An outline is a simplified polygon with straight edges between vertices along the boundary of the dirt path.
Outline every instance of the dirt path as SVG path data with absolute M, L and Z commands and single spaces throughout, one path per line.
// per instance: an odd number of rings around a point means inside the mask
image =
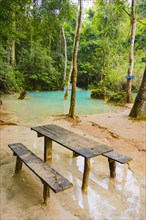
M 53 144 L 53 158 L 52 165 L 57 171 L 63 175 L 73 183 L 73 188 L 58 194 L 51 193 L 50 201 L 47 207 L 41 206 L 42 196 L 42 185 L 38 178 L 34 175 L 24 165 L 22 171 L 19 176 L 14 175 L 15 159 L 7 146 L 8 143 L 18 142 L 22 142 L 27 146 L 35 153 L 42 158 L 43 154 L 43 138 L 38 138 L 34 132 L 29 129 L 32 126 L 12 125 L 7 126 L 1 125 L 1 146 L 0 150 L 1 158 L 1 172 L 0 176 L 1 194 L 1 220 L 41 220 L 48 219 L 52 220 L 67 219 L 90 219 L 101 220 L 106 219 L 123 220 L 146 219 L 146 208 L 145 186 L 146 174 L 145 170 L 146 158 L 145 133 L 146 131 L 145 122 L 139 121 L 133 121 L 128 119 L 128 113 L 129 109 L 125 109 L 118 113 L 82 116 L 75 122 L 68 120 L 63 117 L 48 117 L 45 124 L 53 123 L 95 140 L 110 144 L 118 152 L 131 156 L 134 159 L 128 164 L 130 166 L 117 164 L 117 175 L 115 179 L 110 179 L 107 159 L 103 157 L 97 157 L 91 160 L 92 167 L 90 175 L 89 185 L 87 194 L 83 194 L 81 190 L 81 183 L 83 171 L 83 157 L 72 158 L 72 153 L 66 149 L 61 147 L 57 144 Z M 9 118 L 9 122 L 13 121 L 15 124 L 15 118 Z

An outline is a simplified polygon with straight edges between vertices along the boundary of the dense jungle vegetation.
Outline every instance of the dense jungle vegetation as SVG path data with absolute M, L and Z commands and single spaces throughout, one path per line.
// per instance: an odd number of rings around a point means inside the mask
M 72 59 L 72 53 L 76 23 L 77 6 L 75 1 L 55 0 L 0 0 L 0 67 L 0 90 L 4 93 L 17 92 L 24 89 L 29 91 L 36 90 L 58 90 L 63 88 L 66 83 Z M 77 85 L 82 88 L 89 89 L 97 88 L 101 85 L 113 91 L 125 89 L 128 66 L 130 42 L 130 5 L 128 0 L 95 0 L 93 6 L 84 11 L 80 41 L 78 55 L 78 74 Z M 146 4 L 145 0 L 136 0 L 136 27 L 135 50 L 134 54 L 135 62 L 133 74 L 135 77 L 133 81 L 133 91 L 138 91 L 143 74 L 145 65 L 142 61 L 142 58 L 145 57 L 146 35 Z M 65 62 L 67 62 L 65 71 Z

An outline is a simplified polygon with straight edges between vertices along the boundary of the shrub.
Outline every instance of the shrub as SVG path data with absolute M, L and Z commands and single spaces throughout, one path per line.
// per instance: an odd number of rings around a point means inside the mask
M 19 88 L 22 87 L 23 87 L 23 76 L 19 71 L 15 71 L 10 64 L 6 63 L 5 56 L 6 58 L 6 51 L 2 45 L 0 45 L 0 93 L 7 93 L 19 91 Z
M 0 74 L 1 72 L 0 77 L 0 90 L 5 93 L 9 92 L 10 91 L 14 91 L 15 87 L 15 78 L 14 73 L 12 67 L 5 63 L 0 63 Z
M 101 87 L 103 88 L 99 88 L 91 90 L 91 98 L 101 99 L 105 99 L 110 97 L 110 91 L 105 87 Z
M 122 91 L 117 91 L 112 94 L 111 95 L 108 101 L 118 103 L 125 103 L 126 92 Z

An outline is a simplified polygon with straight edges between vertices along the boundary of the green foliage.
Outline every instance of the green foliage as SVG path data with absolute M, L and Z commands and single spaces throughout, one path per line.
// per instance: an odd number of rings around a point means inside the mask
M 38 2 L 39 1 L 24 0 L 20 1 L 16 0 L 9 1 L 0 0 L 0 26 L 1 30 L 0 35 L 0 39 L 3 45 L 6 49 L 8 53 L 5 53 L 4 58 L 1 62 L 1 76 L 2 86 L 1 87 L 6 93 L 10 88 L 15 87 L 13 90 L 17 88 L 24 88 L 31 90 L 53 90 L 60 89 L 62 84 L 63 69 L 64 57 L 64 45 L 62 44 L 63 40 L 61 29 L 64 22 L 70 21 L 75 15 L 74 6 L 70 7 L 70 1 L 58 1 L 50 0 L 52 1 L 45 0 Z M 12 53 L 14 52 L 16 53 L 16 70 L 11 68 L 12 62 Z M 4 82 L 6 77 L 8 81 L 8 85 Z M 15 42 L 16 50 L 14 51 L 13 46 Z M 5 62 L 7 56 L 10 61 Z M 10 80 L 12 81 L 14 86 L 8 86 L 11 85 Z M 70 39 L 73 41 L 73 38 Z
M 109 101 L 107 102 L 113 102 L 119 105 L 120 105 L 124 103 L 125 103 L 126 92 L 122 91 L 110 92 L 106 87 L 102 87 L 100 88 L 91 90 L 91 98 L 100 99 L 104 99 Z
M 128 67 L 129 54 L 130 28 L 130 20 L 128 16 L 123 9 L 129 12 L 130 6 L 126 2 L 117 0 L 118 1 L 108 1 L 96 0 L 96 9 L 89 9 L 89 19 L 86 19 L 84 22 L 79 52 L 79 62 L 78 85 L 87 88 L 98 88 L 99 81 L 104 81 L 104 85 L 110 90 L 116 91 L 117 90 L 126 90 L 126 79 Z M 137 29 L 135 57 L 135 64 L 133 74 L 136 77 L 133 81 L 133 91 L 136 93 L 139 87 L 143 72 L 143 66 L 141 62 L 141 58 L 145 56 L 145 49 L 144 40 L 146 35 L 145 32 L 146 28 L 143 22 L 145 22 L 144 13 L 144 7 L 141 6 L 144 5 L 143 0 L 139 0 L 141 1 L 139 13 L 137 16 L 141 18 L 140 22 L 137 22 Z M 139 2 L 135 5 L 139 8 Z
M 126 92 L 121 91 L 117 91 L 113 93 L 112 93 L 108 101 L 110 102 L 114 102 L 119 104 L 120 103 L 125 103 Z
M 78 85 L 87 89 L 89 89 L 89 85 L 94 82 L 99 81 L 99 77 L 100 78 L 98 73 L 99 69 L 99 64 L 97 61 L 98 57 L 96 56 L 96 52 L 98 48 L 98 39 L 97 41 L 98 36 L 96 31 L 92 26 L 91 22 L 87 21 L 87 23 L 82 29 L 80 44 L 79 51 L 79 56 L 78 54 L 79 60 L 79 68 L 78 81 Z M 90 12 L 91 14 L 91 9 Z
M 2 63 L 0 62 L 0 91 L 5 93 L 16 92 L 20 91 L 20 89 L 24 87 L 23 82 L 22 78 L 21 80 L 22 74 L 20 72 L 16 71 L 14 71 L 12 67 L 5 63 Z
M 56 70 L 53 65 L 53 61 L 48 52 L 47 49 L 43 48 L 39 42 L 32 42 L 31 47 L 29 50 L 23 48 L 20 53 L 19 64 L 18 66 L 20 71 L 22 71 L 24 76 L 25 82 L 25 88 L 29 90 L 55 90 L 59 88 L 60 88 L 61 83 L 60 85 L 61 76 Z
M 12 67 L 6 63 L 4 63 L 0 61 L 0 91 L 5 93 L 16 92 L 20 91 L 21 88 L 24 88 L 24 83 L 23 85 L 24 80 L 23 79 L 23 75 L 18 71 L 14 71 Z
M 135 41 L 135 45 L 136 49 L 142 49 L 142 50 L 146 49 L 146 22 L 146 4 L 145 0 L 139 0 L 136 5 L 137 22 L 137 28 Z
M 96 84 L 95 81 L 99 82 L 109 76 L 110 72 L 114 71 L 115 73 L 117 67 L 119 64 L 119 58 L 123 60 L 121 57 L 121 54 L 126 51 L 123 46 L 126 41 L 126 35 L 123 39 L 123 27 L 125 23 L 126 19 L 124 17 L 124 12 L 122 9 L 123 4 L 121 3 L 119 4 L 105 1 L 97 0 L 96 3 L 96 10 L 91 10 L 93 11 L 92 16 L 90 16 L 91 12 L 90 8 L 89 15 L 90 19 L 85 23 L 83 28 L 81 41 L 80 48 L 80 54 L 81 64 L 88 61 L 92 67 L 87 73 L 86 67 L 82 65 L 79 66 L 79 75 L 86 71 L 86 77 L 88 74 L 88 83 L 91 84 Z M 89 87 L 88 85 L 84 87 Z M 87 83 L 83 83 L 86 85 Z M 90 41 L 87 40 L 90 39 Z
M 32 90 L 56 90 L 62 88 L 64 67 L 64 44 L 62 32 L 62 26 L 64 25 L 67 42 L 67 47 L 68 61 L 67 72 L 69 72 L 70 67 L 76 22 L 77 7 L 72 1 L 46 0 L 39 1 L 23 0 L 0 0 L 0 41 L 2 46 L 0 46 L 0 78 L 1 90 L 5 92 L 11 91 L 15 91 L 23 89 Z M 126 78 L 128 66 L 130 34 L 130 20 L 128 14 L 124 11 L 130 12 L 130 6 L 128 1 L 117 0 L 111 1 L 95 0 L 95 5 L 87 13 L 83 20 L 83 24 L 79 48 L 78 59 L 78 86 L 88 89 L 95 88 L 100 88 L 100 81 L 108 90 L 117 91 L 126 89 Z M 136 15 L 137 23 L 135 45 L 135 62 L 133 74 L 135 78 L 133 81 L 133 91 L 136 92 L 139 88 L 143 72 L 144 65 L 141 61 L 142 57 L 145 57 L 146 25 L 146 15 L 145 8 L 146 4 L 144 0 L 140 0 L 136 2 Z M 12 68 L 12 47 L 14 41 L 16 48 L 16 66 Z M 103 93 L 105 93 L 103 88 Z
M 0 90 L 6 93 L 12 91 L 16 90 L 15 89 L 15 79 L 13 70 L 10 66 L 5 63 L 5 64 L 0 62 L 0 74 L 1 72 L 0 77 Z
M 6 53 L 5 49 L 4 49 L 1 44 L 0 47 L 0 91 L 5 93 L 10 92 L 17 90 L 17 88 L 15 84 L 15 76 L 13 68 L 4 61 L 4 56 L 5 58 Z
M 110 92 L 106 87 L 102 87 L 100 88 L 96 88 L 98 89 L 91 90 L 91 98 L 101 99 L 105 99 L 109 98 L 110 94 Z
M 14 72 L 15 78 L 15 86 L 17 91 L 20 91 L 25 89 L 25 82 L 23 72 L 22 74 L 19 70 L 15 70 Z

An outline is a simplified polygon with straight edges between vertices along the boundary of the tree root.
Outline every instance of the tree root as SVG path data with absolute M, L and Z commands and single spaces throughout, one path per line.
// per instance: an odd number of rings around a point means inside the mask
M 18 125 L 16 123 L 7 121 L 0 120 L 0 125 Z
M 101 126 L 98 124 L 91 121 L 89 122 L 92 123 L 92 126 L 96 126 L 101 129 L 108 131 L 113 138 L 115 138 L 119 139 L 120 137 L 120 136 L 107 128 L 103 126 Z
M 137 151 L 144 151 L 145 153 L 146 149 L 143 148 L 139 146 L 132 141 L 128 140 L 125 138 L 121 136 L 120 136 L 114 132 L 109 129 L 105 127 L 101 126 L 98 124 L 94 122 L 90 121 L 90 124 L 91 122 L 92 126 L 96 126 L 100 129 L 106 130 L 113 138 L 122 139 L 126 142 L 130 144 L 131 144 L 139 150 Z
M 81 121 L 79 117 L 80 116 L 75 116 L 75 118 L 70 117 L 67 113 L 66 115 L 52 115 L 56 117 L 54 120 L 54 121 L 61 120 L 66 120 L 72 123 L 72 125 L 70 126 L 74 127 L 78 125 Z

